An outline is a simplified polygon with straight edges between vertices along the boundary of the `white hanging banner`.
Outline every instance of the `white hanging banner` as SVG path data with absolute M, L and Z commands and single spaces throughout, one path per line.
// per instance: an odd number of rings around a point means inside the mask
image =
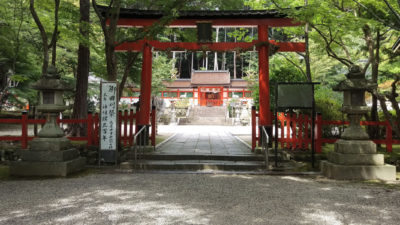
M 117 121 L 118 109 L 118 104 L 117 100 L 118 100 L 117 82 L 101 82 L 101 98 L 100 103 L 101 101 L 100 118 L 100 150 L 113 150 L 113 151 L 117 150 L 117 127 L 118 119 Z

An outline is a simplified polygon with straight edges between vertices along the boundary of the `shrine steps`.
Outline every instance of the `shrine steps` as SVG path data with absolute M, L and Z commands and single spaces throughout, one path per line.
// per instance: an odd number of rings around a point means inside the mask
M 260 154 L 256 155 L 255 154 L 241 155 L 191 155 L 149 154 L 145 154 L 141 160 L 138 160 L 137 170 L 166 171 L 242 171 L 264 171 L 266 167 L 265 165 L 264 156 Z M 135 169 L 134 161 L 131 156 L 128 160 L 120 164 L 122 170 L 128 170 Z M 272 164 L 273 158 L 271 155 L 269 160 Z
M 228 121 L 226 119 L 226 114 L 227 110 L 225 106 L 215 106 L 211 107 L 201 106 L 195 106 L 191 111 L 188 122 L 185 124 L 192 125 L 228 125 Z

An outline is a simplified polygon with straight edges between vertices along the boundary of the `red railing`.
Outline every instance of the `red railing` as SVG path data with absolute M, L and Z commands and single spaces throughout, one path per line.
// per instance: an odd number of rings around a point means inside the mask
M 290 114 L 278 113 L 277 117 L 278 121 L 278 128 L 280 128 L 280 132 L 278 132 L 278 142 L 281 148 L 294 149 L 309 149 L 311 142 L 311 118 L 307 115 Z M 338 138 L 323 138 L 323 126 L 336 125 L 336 126 L 347 125 L 350 123 L 346 121 L 326 121 L 322 120 L 322 115 L 318 114 L 315 121 L 315 149 L 317 153 L 322 153 L 322 145 L 325 143 L 335 143 Z M 380 126 L 385 127 L 385 139 L 373 139 L 374 143 L 379 144 L 385 144 L 387 152 L 392 152 L 393 144 L 400 144 L 400 140 L 393 139 L 393 133 L 392 128 L 387 121 L 381 122 L 361 121 L 361 126 Z M 256 149 L 256 142 L 260 140 L 259 135 L 257 122 L 258 114 L 255 109 L 252 109 L 252 149 Z
M 75 141 L 87 141 L 87 146 L 99 146 L 99 117 L 98 113 L 88 113 L 87 118 L 83 119 L 62 119 L 58 118 L 57 122 L 61 127 L 63 123 L 64 124 L 86 124 L 87 136 L 73 137 L 68 136 L 69 139 Z M 27 114 L 23 112 L 21 119 L 0 119 L 0 124 L 21 124 L 21 136 L 0 136 L 0 141 L 20 141 L 22 150 L 28 148 L 28 141 L 30 141 L 36 136 L 28 136 L 28 124 L 43 124 L 47 121 L 44 119 L 29 119 Z M 134 119 L 136 118 L 136 114 L 131 110 L 125 110 L 124 112 L 120 111 L 119 114 L 119 138 L 120 142 L 124 147 L 133 145 L 134 128 Z M 155 146 L 156 124 L 156 111 L 154 108 L 151 113 L 151 128 L 152 128 L 150 137 L 152 146 Z

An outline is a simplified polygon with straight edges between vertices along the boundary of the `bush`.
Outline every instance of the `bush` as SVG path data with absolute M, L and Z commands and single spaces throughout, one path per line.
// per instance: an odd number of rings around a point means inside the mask
M 342 120 L 343 118 L 343 114 L 341 111 L 342 104 L 342 100 L 338 94 L 340 94 L 341 93 L 334 92 L 330 89 L 326 88 L 321 88 L 315 91 L 315 102 L 316 112 L 318 112 L 322 114 L 323 121 L 324 120 Z

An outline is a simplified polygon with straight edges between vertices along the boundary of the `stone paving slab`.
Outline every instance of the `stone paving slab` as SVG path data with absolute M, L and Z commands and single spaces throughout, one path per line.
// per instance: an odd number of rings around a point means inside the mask
M 235 155 L 252 154 L 249 148 L 235 138 L 232 134 L 233 132 L 240 133 L 240 129 L 238 127 L 222 126 L 172 126 L 160 128 L 160 131 L 163 132 L 173 130 L 177 133 L 174 137 L 158 149 L 156 154 L 191 154 L 195 155 L 202 154 L 227 155 Z M 247 134 L 248 131 L 247 127 L 243 127 L 243 132 Z

